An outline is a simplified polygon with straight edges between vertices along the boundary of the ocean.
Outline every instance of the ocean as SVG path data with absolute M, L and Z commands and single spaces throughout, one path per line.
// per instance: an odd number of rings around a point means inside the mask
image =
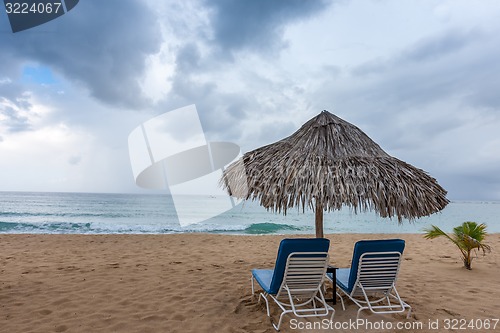
M 164 234 L 200 232 L 234 234 L 314 234 L 314 212 L 307 210 L 303 213 L 295 209 L 290 210 L 286 216 L 268 211 L 254 202 L 243 202 L 232 209 L 203 222 L 182 227 L 179 223 L 172 199 L 169 195 L 149 194 L 126 194 L 26 192 L 0 192 L 0 233 L 9 234 Z M 487 232 L 500 233 L 500 202 L 451 202 L 442 212 L 411 221 L 405 220 L 400 225 L 396 218 L 390 219 L 381 218 L 374 212 L 355 213 L 349 208 L 324 214 L 324 233 L 422 233 L 423 229 L 433 224 L 448 232 L 454 227 L 465 221 L 473 221 L 487 224 Z M 192 205 L 192 211 L 195 215 L 201 206 L 216 206 L 219 201 L 228 199 L 212 196 L 186 197 Z

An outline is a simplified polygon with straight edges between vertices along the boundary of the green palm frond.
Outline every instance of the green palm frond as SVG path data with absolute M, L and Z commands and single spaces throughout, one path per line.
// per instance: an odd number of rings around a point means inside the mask
M 464 248 L 467 249 L 475 249 L 482 250 L 484 254 L 487 250 L 489 252 L 491 251 L 491 247 L 489 245 L 485 244 L 482 243 L 473 237 L 469 235 L 465 234 L 460 235 L 462 236 L 461 243 L 462 243 Z
M 440 236 L 444 236 L 448 238 L 451 241 L 458 246 L 459 241 L 458 240 L 451 237 L 446 233 L 439 228 L 439 227 L 432 225 L 431 228 L 425 229 L 423 230 L 427 233 L 424 236 L 424 238 L 428 239 L 432 239 L 436 238 Z

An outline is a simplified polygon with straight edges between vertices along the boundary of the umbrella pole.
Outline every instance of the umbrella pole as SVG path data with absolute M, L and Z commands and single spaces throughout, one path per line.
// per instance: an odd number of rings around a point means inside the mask
M 315 218 L 315 224 L 316 234 L 316 238 L 322 238 L 324 237 L 323 230 L 323 209 L 321 205 L 319 204 L 316 205 Z

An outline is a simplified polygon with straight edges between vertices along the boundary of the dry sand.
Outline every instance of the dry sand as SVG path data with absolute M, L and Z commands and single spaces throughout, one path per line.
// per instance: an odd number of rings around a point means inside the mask
M 0 332 L 243 332 L 273 332 L 263 304 L 259 304 L 251 297 L 250 274 L 251 268 L 272 268 L 281 236 L 237 236 L 202 234 L 178 235 L 0 235 Z M 493 248 L 492 253 L 474 260 L 472 271 L 464 269 L 457 249 L 444 239 L 426 240 L 420 235 L 384 235 L 341 234 L 327 236 L 331 241 L 331 262 L 340 267 L 349 266 L 354 242 L 358 240 L 397 237 L 405 239 L 407 245 L 397 287 L 401 295 L 413 308 L 413 315 L 407 321 L 403 315 L 373 315 L 365 312 L 362 317 L 375 324 L 385 322 L 421 323 L 422 329 L 367 330 L 360 326 L 357 331 L 386 332 L 500 332 L 500 322 L 494 330 L 473 330 L 445 329 L 446 320 L 454 320 L 459 325 L 466 320 L 484 324 L 486 319 L 500 318 L 500 233 L 488 236 L 487 241 Z M 345 312 L 338 302 L 334 322 L 344 323 L 355 318 L 357 309 L 350 301 Z M 282 332 L 308 331 L 291 329 L 289 317 L 285 317 Z M 429 329 L 429 321 L 439 325 L 439 330 Z

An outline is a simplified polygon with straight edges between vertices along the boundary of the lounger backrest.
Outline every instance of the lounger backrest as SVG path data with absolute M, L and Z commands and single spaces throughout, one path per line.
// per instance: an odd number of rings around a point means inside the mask
M 326 271 L 329 261 L 329 257 L 327 252 L 294 252 L 289 255 L 284 274 L 282 285 L 286 285 L 287 291 L 282 289 L 276 294 L 277 298 L 281 296 L 288 296 L 288 291 L 293 298 L 310 299 L 316 295 L 324 280 L 325 279 Z
M 357 274 L 357 280 L 356 284 L 351 292 L 351 296 L 364 294 L 360 287 L 362 286 L 364 293 L 382 293 L 387 294 L 393 289 L 399 270 L 401 256 L 401 252 L 366 252 L 361 256 Z
M 348 292 L 351 292 L 357 279 L 357 275 L 361 257 L 364 253 L 371 252 L 398 252 L 401 254 L 403 253 L 405 246 L 405 241 L 401 239 L 389 239 L 387 240 L 366 240 L 358 241 L 355 245 L 352 260 L 350 273 L 349 277 L 348 288 Z
M 310 238 L 306 239 L 300 238 L 294 239 L 283 239 L 280 244 L 278 252 L 273 275 L 270 286 L 270 294 L 276 294 L 278 291 L 282 283 L 287 261 L 289 255 L 294 252 L 328 252 L 330 242 L 328 239 L 320 238 Z

